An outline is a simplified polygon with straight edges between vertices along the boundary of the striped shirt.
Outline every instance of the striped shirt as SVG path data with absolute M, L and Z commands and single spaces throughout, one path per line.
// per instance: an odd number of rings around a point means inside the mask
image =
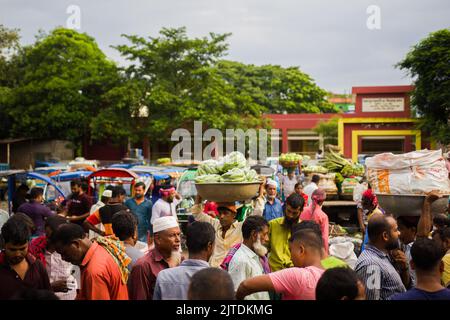
M 360 279 L 362 280 L 365 286 L 367 300 L 386 300 L 395 293 L 402 293 L 406 291 L 406 289 L 402 282 L 400 275 L 394 267 L 390 259 L 389 255 L 369 244 L 359 257 L 356 264 L 355 270 Z

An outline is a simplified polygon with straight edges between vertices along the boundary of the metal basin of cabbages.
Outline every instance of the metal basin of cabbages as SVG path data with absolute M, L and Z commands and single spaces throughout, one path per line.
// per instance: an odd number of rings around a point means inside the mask
M 257 195 L 260 186 L 260 182 L 238 182 L 234 183 L 196 183 L 195 185 L 198 193 L 202 198 L 203 200 L 207 200 L 217 202 L 226 202 L 243 201 L 252 198 Z
M 388 213 L 392 214 L 397 217 L 400 216 L 420 216 L 422 211 L 423 203 L 424 205 L 425 195 L 397 195 L 377 194 L 378 201 L 380 206 Z M 447 212 L 449 197 L 449 195 L 444 195 L 433 203 L 431 209 L 433 215 L 442 214 Z

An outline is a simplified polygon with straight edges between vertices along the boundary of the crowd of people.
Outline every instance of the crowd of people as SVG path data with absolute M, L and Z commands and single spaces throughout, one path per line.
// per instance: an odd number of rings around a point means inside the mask
M 264 179 L 257 197 L 248 205 L 251 209 L 242 214 L 243 207 L 234 202 L 226 203 L 211 203 L 197 196 L 192 212 L 192 219 L 185 230 L 187 252 L 183 251 L 181 245 L 181 230 L 175 209 L 182 198 L 173 187 L 161 188 L 160 199 L 153 203 L 145 197 L 145 184 L 137 183 L 134 187 L 133 197 L 126 199 L 126 193 L 122 186 L 108 186 L 95 205 L 83 190 L 81 181 L 71 181 L 72 193 L 56 213 L 43 204 L 43 190 L 36 187 L 18 194 L 21 198 L 15 201 L 14 213 L 1 226 L 0 281 L 0 300 L 12 299 L 111 300 L 211 300 L 215 299 L 284 300 L 450 300 L 450 221 L 445 213 L 432 217 L 431 204 L 440 197 L 435 191 L 427 195 L 420 217 L 394 217 L 395 213 L 383 211 L 369 185 L 361 188 L 357 199 L 359 220 L 365 241 L 354 267 L 329 253 L 329 218 L 322 208 L 327 193 L 319 187 L 320 176 L 314 175 L 308 185 L 303 186 L 303 180 L 291 170 L 280 180 L 281 186 L 273 179 Z

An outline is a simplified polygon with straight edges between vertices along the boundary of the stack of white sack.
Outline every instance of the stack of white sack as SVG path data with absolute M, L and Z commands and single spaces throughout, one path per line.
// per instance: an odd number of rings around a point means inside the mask
M 383 153 L 367 159 L 366 161 L 368 180 L 376 194 L 406 195 L 421 195 L 434 190 L 446 195 L 450 194 L 450 181 L 448 178 L 448 171 L 445 165 L 445 161 L 440 150 L 422 150 L 401 154 L 395 155 L 391 153 Z
M 357 261 L 357 257 L 354 251 L 354 245 L 353 241 L 354 239 L 346 237 L 335 237 L 331 239 L 330 238 L 329 254 L 347 263 L 351 269 L 354 269 Z

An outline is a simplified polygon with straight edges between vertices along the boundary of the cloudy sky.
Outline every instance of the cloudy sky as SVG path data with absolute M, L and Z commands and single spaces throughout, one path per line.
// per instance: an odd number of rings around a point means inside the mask
M 0 0 L 0 24 L 21 29 L 22 44 L 32 43 L 39 29 L 48 31 L 57 26 L 66 26 L 69 15 L 66 9 L 72 5 L 79 6 L 81 13 L 81 30 L 96 38 L 99 45 L 109 57 L 122 65 L 124 61 L 111 46 L 126 42 L 120 34 L 156 35 L 161 28 L 186 26 L 189 36 L 204 36 L 211 32 L 220 33 L 231 32 L 229 53 L 226 59 L 255 64 L 278 64 L 284 66 L 298 66 L 312 77 L 321 87 L 339 93 L 350 92 L 352 86 L 409 84 L 411 80 L 404 72 L 394 68 L 394 64 L 403 58 L 412 46 L 431 32 L 450 27 L 450 1 L 446 0 L 244 0 L 133 0 L 126 1 L 110 0 L 42 0 L 36 1 Z M 366 13 L 370 5 L 376 5 L 380 10 L 380 29 L 369 30 L 367 23 L 374 11 Z

